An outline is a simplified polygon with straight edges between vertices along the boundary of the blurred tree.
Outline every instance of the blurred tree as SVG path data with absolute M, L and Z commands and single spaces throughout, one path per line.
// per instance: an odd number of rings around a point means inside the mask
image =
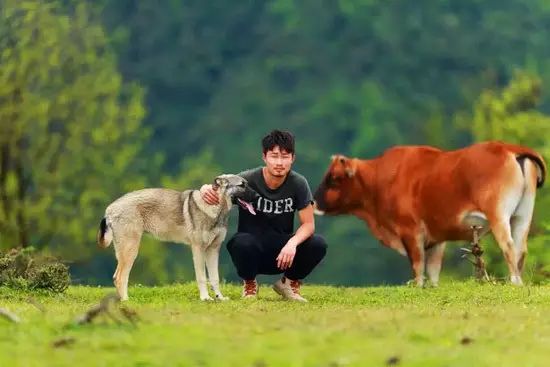
M 204 148 L 205 135 L 201 125 L 202 115 L 208 108 L 215 93 L 233 65 L 239 65 L 242 58 L 255 50 L 262 37 L 260 28 L 265 1 L 170 1 L 164 2 L 124 0 L 88 1 L 95 6 L 99 3 L 102 9 L 103 21 L 111 31 L 118 53 L 121 72 L 128 80 L 138 80 L 147 87 L 146 101 L 149 108 L 146 124 L 153 128 L 152 143 L 147 149 L 152 153 L 161 149 L 166 158 L 163 169 L 174 174 L 177 170 L 182 152 L 198 152 Z M 272 31 L 264 28 L 263 32 Z
M 0 229 L 2 246 L 27 245 L 48 246 L 68 259 L 81 258 L 90 253 L 104 205 L 115 195 L 144 185 L 146 181 L 143 171 L 154 168 L 159 158 L 137 159 L 150 131 L 141 125 L 145 111 L 142 100 L 143 91 L 134 84 L 125 84 L 116 69 L 116 60 L 101 26 L 90 19 L 86 4 L 78 5 L 71 14 L 65 13 L 55 1 L 7 0 L 2 2 L 0 25 L 0 142 Z

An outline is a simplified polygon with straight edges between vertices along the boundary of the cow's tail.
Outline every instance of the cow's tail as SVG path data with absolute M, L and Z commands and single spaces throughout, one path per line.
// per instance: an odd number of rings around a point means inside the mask
M 97 241 L 97 245 L 101 248 L 107 248 L 111 243 L 113 238 L 112 234 L 112 230 L 108 223 L 107 222 L 107 218 L 104 217 L 101 221 L 100 224 L 97 234 L 96 239 Z
M 537 152 L 529 148 L 525 147 L 513 146 L 513 152 L 516 156 L 516 159 L 520 165 L 523 173 L 524 171 L 524 163 L 526 159 L 531 160 L 536 165 L 537 169 L 537 182 L 536 187 L 539 188 L 543 186 L 545 181 L 546 175 L 546 165 L 544 160 L 542 156 Z

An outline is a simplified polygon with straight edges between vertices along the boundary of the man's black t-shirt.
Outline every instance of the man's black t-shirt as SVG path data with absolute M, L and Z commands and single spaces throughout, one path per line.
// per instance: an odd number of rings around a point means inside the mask
M 254 204 L 256 215 L 253 215 L 241 207 L 239 209 L 238 232 L 243 232 L 256 234 L 277 233 L 292 234 L 294 230 L 294 213 L 313 203 L 311 191 L 307 181 L 303 176 L 291 170 L 282 185 L 273 191 L 267 186 L 263 177 L 262 166 L 239 173 L 238 175 L 246 179 L 250 187 L 260 195 Z

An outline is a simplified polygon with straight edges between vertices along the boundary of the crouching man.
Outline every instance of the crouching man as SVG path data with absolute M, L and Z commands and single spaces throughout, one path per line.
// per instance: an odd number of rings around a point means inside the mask
M 291 169 L 295 159 L 294 138 L 290 132 L 274 130 L 262 139 L 263 157 L 265 165 L 239 173 L 259 195 L 254 207 L 256 216 L 239 207 L 238 230 L 228 242 L 227 247 L 238 274 L 243 280 L 243 298 L 255 298 L 258 293 L 258 285 L 255 277 L 259 274 L 284 274 L 273 286 L 273 289 L 285 299 L 307 302 L 300 294 L 300 287 L 304 278 L 306 278 L 325 256 L 327 249 L 327 244 L 321 236 L 314 234 L 315 226 L 312 194 L 307 180 L 301 175 Z M 214 204 L 218 203 L 218 195 L 211 185 L 204 185 L 201 189 L 202 196 L 207 203 Z M 294 233 L 294 216 L 297 211 L 300 224 Z

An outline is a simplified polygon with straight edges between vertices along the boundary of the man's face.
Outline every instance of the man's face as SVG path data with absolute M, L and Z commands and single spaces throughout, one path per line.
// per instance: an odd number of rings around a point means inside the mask
M 281 150 L 279 146 L 275 146 L 272 150 L 268 150 L 264 155 L 263 153 L 263 159 L 266 165 L 268 171 L 272 176 L 279 177 L 283 177 L 288 174 L 290 170 L 295 158 L 294 154 L 289 153 L 285 150 Z

